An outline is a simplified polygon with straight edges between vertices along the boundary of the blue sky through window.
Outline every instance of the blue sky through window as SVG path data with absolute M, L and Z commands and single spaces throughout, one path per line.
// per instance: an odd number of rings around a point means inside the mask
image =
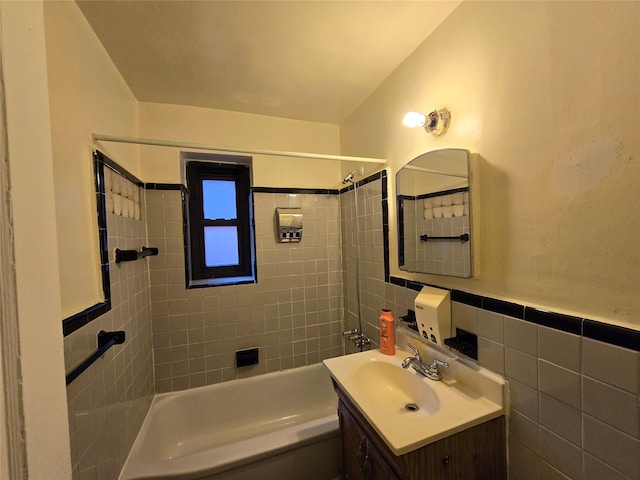
M 230 220 L 237 218 L 236 207 L 236 196 L 235 181 L 219 180 L 203 180 L 202 184 L 203 204 L 204 218 L 209 220 L 222 219 Z
M 231 266 L 239 264 L 238 239 L 238 234 L 237 227 L 233 226 L 217 226 L 213 227 L 205 227 L 204 232 L 205 263 L 206 267 L 210 267 Z

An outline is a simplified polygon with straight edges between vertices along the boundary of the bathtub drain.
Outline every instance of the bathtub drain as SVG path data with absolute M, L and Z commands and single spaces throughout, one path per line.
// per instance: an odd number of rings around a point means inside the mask
M 419 410 L 419 406 L 413 403 L 407 403 L 404 408 L 408 411 L 410 412 L 414 412 Z

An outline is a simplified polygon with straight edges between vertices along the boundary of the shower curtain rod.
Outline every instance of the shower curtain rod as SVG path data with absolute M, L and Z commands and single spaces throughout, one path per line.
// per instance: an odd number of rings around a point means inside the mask
M 344 161 L 366 163 L 386 164 L 387 160 L 374 158 L 311 153 L 254 149 L 217 146 L 184 142 L 180 142 L 145 138 L 124 137 L 93 133 L 92 138 L 94 142 L 102 141 L 107 142 L 123 143 L 169 147 L 184 148 L 213 151 L 275 156 L 305 158 L 310 158 L 324 160 Z

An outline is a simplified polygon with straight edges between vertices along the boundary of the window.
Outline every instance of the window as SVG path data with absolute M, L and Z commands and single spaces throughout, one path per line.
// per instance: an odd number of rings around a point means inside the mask
M 253 237 L 252 201 L 250 186 L 250 166 L 244 162 L 236 164 L 228 163 L 218 163 L 186 160 L 188 226 L 189 240 L 187 244 L 187 254 L 188 286 L 222 285 L 236 283 L 255 282 L 255 251 Z

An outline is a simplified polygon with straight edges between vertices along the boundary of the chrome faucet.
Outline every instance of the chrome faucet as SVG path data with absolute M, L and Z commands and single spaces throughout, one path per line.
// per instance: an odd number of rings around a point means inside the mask
M 366 349 L 370 347 L 370 339 L 365 336 L 363 332 L 361 332 L 356 328 L 348 331 L 343 332 L 343 336 L 348 336 L 353 343 L 356 348 Z
M 418 349 L 409 343 L 407 343 L 407 346 L 414 352 L 414 356 L 405 358 L 402 362 L 401 366 L 405 369 L 409 367 L 409 365 L 416 363 L 422 363 L 422 358 L 420 353 Z
M 430 365 L 423 363 L 421 355 L 417 348 L 407 342 L 407 346 L 413 351 L 414 355 L 406 358 L 402 361 L 401 366 L 405 369 L 412 366 L 415 371 L 431 380 L 438 381 L 442 379 L 442 375 L 438 367 L 447 367 L 450 365 L 446 362 L 435 358 Z

